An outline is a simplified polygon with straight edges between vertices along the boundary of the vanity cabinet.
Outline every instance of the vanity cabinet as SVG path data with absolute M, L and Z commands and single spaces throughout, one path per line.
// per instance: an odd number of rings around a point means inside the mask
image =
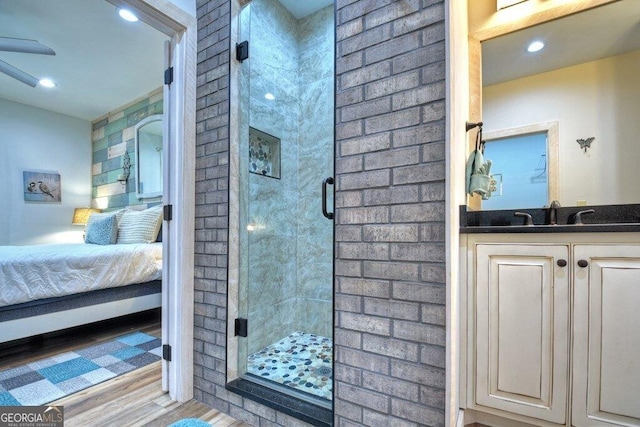
M 580 426 L 640 425 L 640 246 L 585 246 L 574 247 L 574 294 L 573 317 L 574 331 L 572 361 L 573 370 L 572 425 Z
M 640 426 L 640 295 L 640 244 L 590 244 L 584 236 L 575 240 L 537 237 L 529 243 L 491 242 L 486 235 L 468 245 L 467 340 L 467 407 L 479 413 L 485 413 L 518 423 L 545 426 L 563 425 L 581 427 L 622 425 L 627 426 Z M 493 421 L 496 426 L 512 424 Z
M 569 314 L 569 278 L 567 261 L 570 248 L 566 245 L 544 245 L 538 246 L 481 244 L 477 246 L 476 259 L 477 272 L 475 304 L 476 334 L 476 374 L 475 395 L 477 404 L 558 423 L 565 423 L 568 388 Z

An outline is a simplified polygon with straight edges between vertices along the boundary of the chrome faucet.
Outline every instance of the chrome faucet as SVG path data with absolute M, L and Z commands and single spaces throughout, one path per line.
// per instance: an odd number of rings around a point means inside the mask
M 553 200 L 549 206 L 549 224 L 552 225 L 557 225 L 557 208 L 561 207 L 561 206 L 558 200 Z

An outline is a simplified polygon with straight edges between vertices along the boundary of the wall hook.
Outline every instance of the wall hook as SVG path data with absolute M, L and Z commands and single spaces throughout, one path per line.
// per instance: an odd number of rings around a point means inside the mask
M 482 128 L 483 124 L 483 122 L 479 122 L 475 123 L 471 122 L 466 122 L 466 132 L 476 127 L 478 127 Z

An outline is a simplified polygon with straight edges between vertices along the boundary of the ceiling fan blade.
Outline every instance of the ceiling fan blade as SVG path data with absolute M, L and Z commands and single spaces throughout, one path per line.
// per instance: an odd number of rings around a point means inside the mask
M 38 79 L 24 72 L 1 60 L 0 61 L 0 72 L 1 72 L 22 82 L 32 87 L 36 87 L 38 83 Z
M 4 51 L 50 55 L 55 55 L 55 52 L 50 48 L 42 44 L 35 40 L 10 38 L 8 37 L 0 37 L 0 51 Z

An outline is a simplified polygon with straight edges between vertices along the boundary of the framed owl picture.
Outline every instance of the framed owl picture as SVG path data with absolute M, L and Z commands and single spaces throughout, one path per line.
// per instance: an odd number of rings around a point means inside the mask
M 55 173 L 29 172 L 24 170 L 23 175 L 23 184 L 24 200 L 31 202 L 61 202 L 61 184 L 60 175 Z

